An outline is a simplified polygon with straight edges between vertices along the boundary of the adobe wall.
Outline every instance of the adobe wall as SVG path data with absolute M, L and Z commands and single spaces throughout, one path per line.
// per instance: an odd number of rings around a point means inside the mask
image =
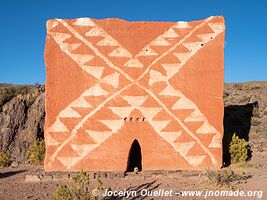
M 134 140 L 139 142 L 141 149 L 143 170 L 204 169 L 209 167 L 218 168 L 222 165 L 223 106 L 224 54 L 224 39 L 225 29 L 223 17 L 210 17 L 204 20 L 189 22 L 129 22 L 118 19 L 107 19 L 99 20 L 88 18 L 80 18 L 71 20 L 55 19 L 47 21 L 47 34 L 45 52 L 45 59 L 47 72 L 46 89 L 46 113 L 45 136 L 46 148 L 45 171 L 76 171 L 81 169 L 95 171 L 126 171 L 129 151 Z

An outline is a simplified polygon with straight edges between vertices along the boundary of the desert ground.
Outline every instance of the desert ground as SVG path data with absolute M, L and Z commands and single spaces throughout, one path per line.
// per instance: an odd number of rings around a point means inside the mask
M 210 182 L 204 172 L 199 171 L 155 172 L 143 172 L 136 174 L 132 173 L 120 178 L 114 177 L 100 178 L 105 188 L 110 188 L 114 191 L 126 189 L 128 191 L 137 191 L 137 195 L 127 199 L 202 199 L 205 197 L 188 197 L 182 196 L 181 191 L 192 191 L 197 190 L 204 191 L 227 190 L 231 191 L 241 190 L 245 192 L 252 191 L 263 191 L 263 194 L 259 193 L 255 193 L 255 196 L 249 197 L 232 197 L 235 199 L 265 199 L 267 190 L 267 172 L 266 168 L 267 160 L 266 147 L 264 147 L 262 152 L 255 152 L 248 166 L 244 167 L 232 167 L 235 172 L 243 172 L 249 177 L 245 181 L 233 183 L 234 188 L 226 186 L 218 186 L 215 184 Z M 47 180 L 36 182 L 25 182 L 26 175 L 37 175 L 41 176 L 46 174 L 41 166 L 34 166 L 17 166 L 0 169 L 0 199 L 6 200 L 9 199 L 32 199 L 36 200 L 53 199 L 56 190 L 58 186 L 64 184 L 68 180 Z M 139 193 L 144 189 L 151 191 L 156 191 L 160 189 L 164 189 L 168 191 L 173 190 L 172 196 L 157 197 L 143 196 Z M 228 197 L 216 197 L 207 197 L 207 199 L 231 199 Z M 95 188 L 95 179 L 92 179 L 91 189 Z M 109 199 L 122 199 L 122 197 L 112 197 Z M 61 174 L 62 177 L 67 176 L 67 173 Z M 146 195 L 144 191 L 143 195 Z

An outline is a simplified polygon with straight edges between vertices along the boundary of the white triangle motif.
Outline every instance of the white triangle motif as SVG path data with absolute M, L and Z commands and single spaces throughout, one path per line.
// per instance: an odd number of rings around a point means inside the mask
M 211 29 L 212 29 L 214 33 L 218 33 L 217 34 L 223 31 L 224 31 L 225 27 L 223 23 L 210 23 L 208 24 Z
M 138 108 L 144 116 L 146 119 L 152 120 L 162 109 L 163 108 L 157 107 L 142 107 Z
M 135 108 L 138 107 L 144 103 L 147 98 L 147 96 L 123 96 L 121 97 L 129 103 L 127 104 L 129 104 Z
M 59 113 L 59 117 L 64 118 L 77 118 L 81 117 L 79 114 L 70 107 L 68 107 L 66 108 Z
M 57 43 L 60 43 L 67 39 L 71 37 L 71 35 L 70 34 L 62 33 L 51 33 L 52 37 L 53 36 Z
M 186 159 L 189 163 L 190 164 L 195 167 L 196 167 L 201 164 L 206 156 L 187 156 Z
M 200 47 L 201 49 L 201 46 L 202 42 L 190 42 L 182 44 L 190 51 L 192 52 L 198 50 Z
M 112 38 L 111 37 L 107 37 L 101 40 L 96 44 L 99 46 L 118 46 L 118 42 Z
M 76 20 L 73 24 L 79 26 L 95 26 L 94 22 L 90 19 L 88 18 L 80 18 Z
M 172 29 L 170 29 L 162 35 L 164 36 L 162 37 L 167 38 L 176 38 L 180 36 Z
M 188 122 L 201 121 L 205 121 L 206 119 L 204 115 L 197 109 L 195 110 L 183 121 Z
M 178 137 L 181 135 L 181 131 L 177 132 L 162 132 L 158 133 L 169 143 L 172 144 L 177 138 Z
M 129 60 L 124 64 L 125 67 L 132 68 L 142 68 L 143 66 L 143 65 L 137 58 L 133 58 Z
M 87 62 L 93 59 L 95 57 L 91 55 L 81 54 L 72 54 L 71 56 L 78 64 L 83 65 Z
M 176 143 L 173 143 L 173 145 L 174 149 L 178 152 L 183 156 L 186 156 L 189 150 L 194 146 L 195 142 L 191 141 L 193 142 Z
M 161 37 L 159 37 L 150 43 L 152 44 L 150 45 L 157 46 L 169 46 L 170 44 L 168 41 Z
M 150 72 L 149 85 L 152 85 L 157 82 L 163 81 L 167 81 L 167 77 L 162 74 L 159 72 L 154 70 L 150 70 Z
M 49 128 L 48 127 L 48 132 L 67 132 L 69 131 L 65 125 L 59 120 L 61 119 L 56 119 L 56 120 L 53 125 Z
M 73 101 L 70 105 L 72 107 L 84 108 L 88 108 L 92 107 L 81 95 L 80 97 Z
M 101 78 L 104 68 L 104 67 L 87 66 L 86 66 L 85 65 L 81 67 L 83 68 L 83 69 L 90 74 L 96 78 L 99 79 Z
M 182 97 L 182 96 L 181 92 L 180 92 L 172 87 L 171 85 L 167 85 L 165 89 L 162 90 L 159 94 L 159 95 L 166 96 L 175 96 Z
M 206 121 L 206 123 L 205 121 L 199 129 L 197 129 L 196 133 L 200 134 L 204 134 L 217 133 L 217 130 Z
M 209 33 L 207 34 L 200 34 L 196 35 L 204 42 L 207 42 L 214 38 L 214 33 Z
M 165 70 L 166 70 L 168 79 L 172 78 L 176 73 L 178 73 L 182 66 L 183 65 L 179 64 L 173 63 L 175 64 L 161 64 Z
M 102 79 L 103 82 L 107 84 L 111 85 L 115 88 L 117 88 L 119 83 L 119 78 L 120 74 L 117 72 L 114 73 L 109 75 L 108 75 Z
M 85 36 L 104 36 L 104 35 L 100 30 L 96 28 L 92 28 L 91 30 L 85 33 Z
M 98 120 L 101 122 L 106 125 L 106 126 L 112 130 L 112 133 L 117 133 L 118 130 L 123 126 L 124 122 L 123 120 Z
M 155 130 L 155 131 L 159 133 L 162 129 L 163 129 L 169 124 L 170 120 L 166 120 L 164 121 L 149 121 L 149 122 L 151 125 Z
M 87 155 L 90 152 L 95 148 L 97 147 L 97 144 L 83 144 L 81 145 L 73 144 L 70 146 L 74 149 L 72 150 L 75 150 L 78 155 L 82 157 L 83 156 Z
M 128 117 L 130 114 L 134 109 L 133 107 L 109 107 L 115 114 L 122 118 Z
M 71 52 L 76 49 L 82 44 L 78 43 L 72 43 L 74 44 L 70 43 L 61 43 L 60 46 L 61 49 L 66 52 Z
M 157 53 L 150 48 L 148 47 L 146 47 L 143 49 L 142 50 L 137 56 L 137 57 L 144 56 L 154 56 L 159 55 Z
M 191 28 L 191 27 L 188 22 L 180 21 L 176 23 L 175 28 Z
M 45 141 L 46 145 L 50 146 L 57 145 L 60 143 L 58 142 L 48 134 L 46 134 Z
M 101 131 L 103 132 L 95 131 L 88 130 L 86 131 L 97 143 L 101 143 L 103 142 L 109 137 L 112 135 L 112 132 L 108 131 Z
M 108 54 L 110 57 L 126 57 L 130 58 L 132 57 L 131 53 L 126 50 L 126 49 L 120 47 L 114 50 Z
M 57 157 L 57 158 L 63 165 L 67 167 L 67 169 L 69 169 L 75 165 L 80 159 L 80 157 Z
M 185 98 L 180 98 L 172 107 L 173 110 L 180 109 L 194 109 L 195 107 L 195 105 L 189 100 Z
M 190 52 L 186 53 L 174 53 L 174 54 L 180 61 L 184 63 L 185 62 L 188 60 L 191 54 Z
M 212 139 L 212 140 L 208 147 L 211 148 L 221 148 L 222 137 L 220 133 L 218 132 Z
M 107 91 L 102 88 L 101 87 L 101 86 L 97 84 L 97 85 L 94 86 L 85 91 L 82 95 L 85 96 L 103 96 L 108 95 Z

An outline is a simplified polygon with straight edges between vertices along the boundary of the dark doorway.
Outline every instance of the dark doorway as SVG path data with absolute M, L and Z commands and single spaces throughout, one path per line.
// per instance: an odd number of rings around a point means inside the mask
M 249 142 L 249 134 L 251 126 L 251 120 L 253 113 L 253 109 L 258 107 L 258 102 L 253 102 L 255 103 L 251 103 L 244 105 L 231 105 L 224 108 L 224 126 L 223 147 L 223 160 L 224 166 L 228 166 L 232 163 L 230 163 L 231 159 L 229 151 L 230 142 L 231 142 L 233 134 L 235 133 L 240 137 L 238 138 L 244 139 Z M 252 155 L 252 153 L 249 147 L 248 148 L 248 159 L 250 159 Z
M 137 167 L 140 172 L 142 169 L 142 159 L 141 148 L 138 141 L 136 140 L 134 140 L 132 144 L 129 152 L 127 168 L 127 172 L 133 172 L 135 167 Z

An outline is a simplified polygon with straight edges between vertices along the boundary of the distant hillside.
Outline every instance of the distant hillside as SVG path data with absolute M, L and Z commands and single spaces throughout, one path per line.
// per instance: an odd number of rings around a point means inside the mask
M 31 146 L 36 138 L 43 138 L 43 130 L 45 114 L 44 101 L 45 103 L 44 86 L 40 85 L 14 85 L 4 83 L 6 84 L 0 84 L 0 151 L 9 151 L 15 161 L 24 162 L 27 149 Z M 249 136 L 258 137 L 266 137 L 267 123 L 267 81 L 263 82 L 233 83 L 226 83 L 224 93 L 225 112 L 224 123 L 225 135 L 223 143 L 224 145 L 224 159 L 226 163 L 229 158 L 227 151 L 232 134 L 236 133 L 247 140 L 250 140 Z M 260 151 L 260 146 L 257 142 L 252 144 Z

